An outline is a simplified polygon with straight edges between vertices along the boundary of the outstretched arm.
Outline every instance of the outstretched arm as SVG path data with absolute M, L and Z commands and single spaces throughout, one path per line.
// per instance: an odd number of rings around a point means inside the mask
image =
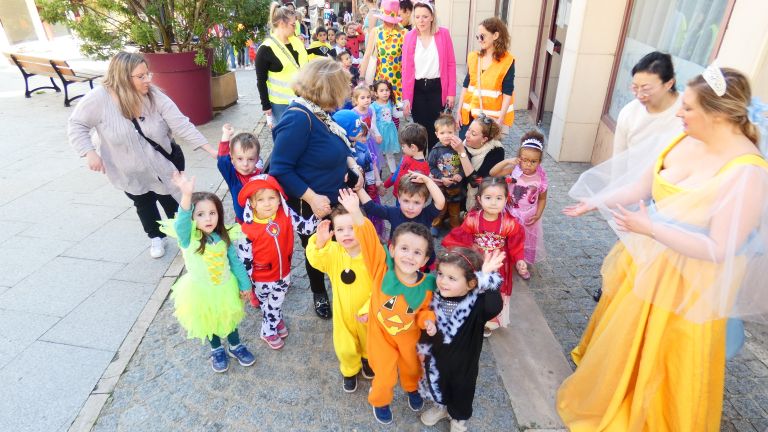
M 357 194 L 350 189 L 341 189 L 339 192 L 338 202 L 347 210 L 352 217 L 355 225 L 362 226 L 366 219 L 360 208 L 360 200 Z

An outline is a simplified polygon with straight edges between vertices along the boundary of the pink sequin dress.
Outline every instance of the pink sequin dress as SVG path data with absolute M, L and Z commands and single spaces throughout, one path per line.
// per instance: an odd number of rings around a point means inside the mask
M 510 180 L 508 189 L 510 198 L 508 207 L 511 213 L 520 220 L 525 229 L 525 237 L 524 260 L 530 264 L 544 260 L 545 250 L 543 243 L 543 231 L 541 218 L 534 224 L 529 226 L 525 224 L 536 214 L 540 195 L 548 190 L 547 176 L 540 164 L 536 172 L 531 175 L 525 175 L 518 165 L 509 176 Z

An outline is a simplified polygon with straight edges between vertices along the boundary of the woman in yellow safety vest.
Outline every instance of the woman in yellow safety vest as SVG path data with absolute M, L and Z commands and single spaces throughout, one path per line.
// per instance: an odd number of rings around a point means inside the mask
M 295 95 L 291 88 L 291 84 L 300 67 L 307 63 L 307 53 L 302 42 L 295 34 L 296 13 L 288 7 L 281 6 L 273 2 L 270 8 L 270 23 L 272 31 L 265 39 L 259 48 L 256 54 L 255 68 L 257 77 L 257 88 L 262 105 L 262 109 L 267 116 L 267 120 L 270 127 L 279 121 L 291 100 Z
M 467 60 L 468 73 L 464 81 L 460 99 L 461 105 L 456 114 L 457 124 L 461 127 L 460 136 L 463 140 L 470 123 L 482 113 L 491 118 L 506 132 L 514 120 L 513 94 L 514 90 L 514 57 L 507 51 L 510 41 L 509 34 L 505 24 L 498 18 L 494 17 L 483 20 L 479 25 L 476 37 L 481 50 L 469 53 Z

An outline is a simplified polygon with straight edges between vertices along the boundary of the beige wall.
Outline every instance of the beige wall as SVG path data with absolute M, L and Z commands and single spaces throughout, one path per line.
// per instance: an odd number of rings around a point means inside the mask
M 753 94 L 765 101 L 768 100 L 768 3 L 764 0 L 736 0 L 718 55 L 718 64 L 722 67 L 731 67 L 741 70 L 750 77 L 753 88 Z M 613 132 L 607 124 L 601 122 L 598 128 L 591 159 L 592 164 L 597 164 L 611 157 L 612 151 Z
M 573 0 L 568 30 L 563 49 L 562 63 L 550 130 L 548 153 L 558 161 L 590 162 L 591 158 L 612 68 L 627 0 Z
M 452 37 L 457 65 L 461 66 L 466 64 L 468 42 L 470 37 L 469 32 L 469 24 L 467 19 L 470 15 L 470 7 L 472 2 L 469 0 L 458 0 L 454 1 L 446 0 L 437 0 L 435 5 L 438 24 L 448 28 Z
M 539 32 L 539 23 L 542 0 L 510 0 L 509 13 L 507 20 L 511 38 L 510 52 L 515 56 L 515 109 L 526 109 L 530 90 L 530 86 L 538 32 Z

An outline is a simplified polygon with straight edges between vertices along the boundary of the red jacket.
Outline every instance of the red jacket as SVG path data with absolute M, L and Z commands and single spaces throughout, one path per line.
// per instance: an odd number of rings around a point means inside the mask
M 274 282 L 289 275 L 294 244 L 294 234 L 291 220 L 281 207 L 276 214 L 274 219 L 268 223 L 260 223 L 256 220 L 242 224 L 242 230 L 252 243 L 253 263 L 251 277 L 254 282 Z
M 525 232 L 518 219 L 505 210 L 500 216 L 502 218 L 498 234 L 506 240 L 502 249 L 506 254 L 502 268 L 500 272 L 504 281 L 500 290 L 502 294 L 507 296 L 511 295 L 514 270 L 517 262 L 524 259 Z M 442 240 L 442 245 L 447 248 L 455 246 L 470 247 L 483 253 L 483 247 L 477 244 L 484 233 L 480 233 L 480 225 L 481 211 L 473 210 L 468 213 L 461 226 L 455 228 Z

